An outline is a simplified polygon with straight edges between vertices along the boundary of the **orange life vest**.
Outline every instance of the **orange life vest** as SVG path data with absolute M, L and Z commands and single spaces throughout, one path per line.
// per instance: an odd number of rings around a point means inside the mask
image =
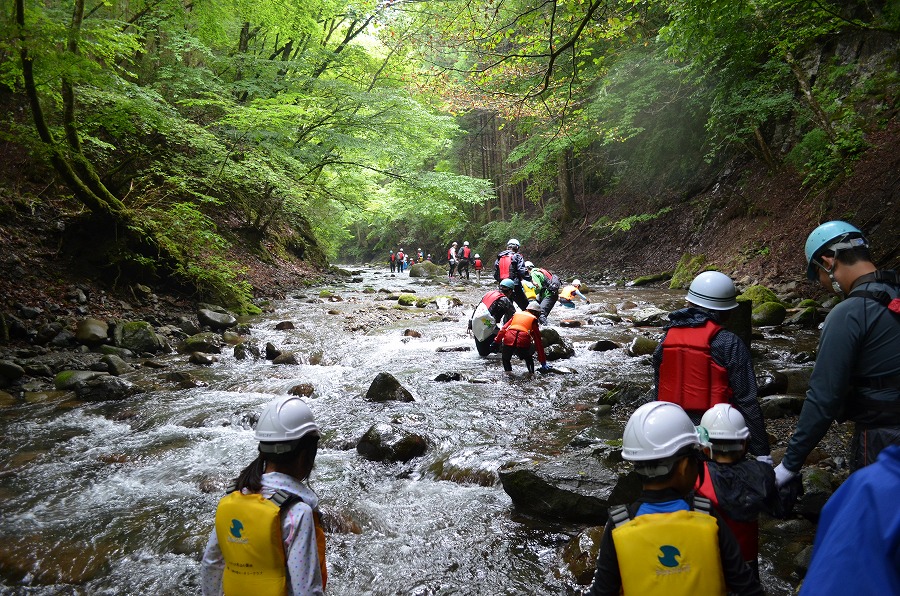
M 669 329 L 663 342 L 662 361 L 659 374 L 658 399 L 675 403 L 690 411 L 705 411 L 717 403 L 729 403 L 734 393 L 728 382 L 728 371 L 711 358 L 710 341 L 723 328 L 709 319 L 702 327 L 673 327 Z

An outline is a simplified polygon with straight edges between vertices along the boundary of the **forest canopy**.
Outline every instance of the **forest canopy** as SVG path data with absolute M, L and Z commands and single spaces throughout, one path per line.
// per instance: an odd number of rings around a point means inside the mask
M 512 233 L 536 244 L 553 242 L 575 221 L 598 233 L 615 233 L 623 217 L 653 217 L 709 178 L 709 169 L 736 154 L 759 160 L 772 170 L 796 167 L 809 185 L 826 185 L 839 178 L 866 147 L 865 132 L 894 118 L 897 104 L 900 7 L 894 2 L 763 0 L 739 3 L 702 0 L 430 1 L 344 2 L 340 0 L 279 0 L 274 2 L 145 0 L 14 0 L 0 15 L 0 82 L 8 115 L 1 133 L 46 163 L 86 213 L 109 267 L 170 276 L 203 295 L 247 305 L 251 294 L 238 265 L 227 258 L 229 242 L 245 242 L 267 251 L 273 237 L 283 249 L 312 262 L 370 257 L 404 244 L 438 246 L 463 237 L 495 244 Z M 603 213 L 603 196 L 616 190 L 643 198 L 634 213 Z

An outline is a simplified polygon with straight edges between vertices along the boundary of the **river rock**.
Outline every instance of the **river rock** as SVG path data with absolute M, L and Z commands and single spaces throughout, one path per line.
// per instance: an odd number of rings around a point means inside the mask
M 801 469 L 801 474 L 803 489 L 803 494 L 798 500 L 794 510 L 805 518 L 814 521 L 818 519 L 822 509 L 829 498 L 833 493 L 832 482 L 832 476 L 826 469 L 816 466 L 808 466 Z
M 787 392 L 788 386 L 788 377 L 784 372 L 777 371 L 761 374 L 756 377 L 758 389 L 756 394 L 760 398 L 777 394 L 783 394 Z
M 155 331 L 152 325 L 145 321 L 131 321 L 117 324 L 114 331 L 114 335 L 115 345 L 132 351 L 136 353 L 155 353 L 167 351 L 168 346 L 164 341 Z
M 819 315 L 818 308 L 814 307 L 807 307 L 789 310 L 784 323 L 790 325 L 801 326 L 807 328 L 813 328 L 817 326 L 819 322 L 825 318 Z
M 614 342 L 609 340 L 599 340 L 587 348 L 592 351 L 597 351 L 601 352 L 608 351 L 621 348 L 621 346 Z
M 748 287 L 739 295 L 738 300 L 750 300 L 754 309 L 763 304 L 769 302 L 779 302 L 777 296 L 773 291 L 766 287 L 761 285 L 752 285 Z
M 564 565 L 574 577 L 577 584 L 585 586 L 592 584 L 595 573 L 601 540 L 606 526 L 599 525 L 586 528 L 568 542 L 561 554 L 561 558 Z
M 578 328 L 584 326 L 584 321 L 576 319 L 566 319 L 559 322 L 560 327 L 569 328 Z
M 110 376 L 105 372 L 78 370 L 66 370 L 58 373 L 54 379 L 54 384 L 57 390 L 72 390 L 77 383 L 103 376 Z
M 805 400 L 805 396 L 791 395 L 772 395 L 761 398 L 761 409 L 765 418 L 770 419 L 776 419 L 799 415 Z
M 642 336 L 636 336 L 626 349 L 626 353 L 631 356 L 637 356 L 652 355 L 655 351 L 659 342 L 653 339 Z
M 550 328 L 544 328 L 540 330 L 542 340 L 545 350 L 546 356 L 548 360 L 555 360 L 572 357 L 575 353 L 574 347 L 568 339 L 561 336 L 557 330 Z
M 179 388 L 186 389 L 204 387 L 208 386 L 206 382 L 196 377 L 192 371 L 178 371 L 167 374 L 165 379 L 176 384 Z
M 663 310 L 655 307 L 649 307 L 633 313 L 630 317 L 634 325 L 638 327 L 660 327 L 668 322 L 668 311 Z
M 237 325 L 237 319 L 229 313 L 217 312 L 207 309 L 199 309 L 197 313 L 198 319 L 201 325 L 209 326 L 212 330 L 224 330 Z
M 233 331 L 224 331 L 222 334 L 222 339 L 226 344 L 234 346 L 239 344 L 243 342 L 244 338 L 240 334 Z
M 142 390 L 132 383 L 122 378 L 108 375 L 105 375 L 81 380 L 75 383 L 72 388 L 79 399 L 89 401 L 101 401 L 122 400 L 141 392 Z
M 551 458 L 539 456 L 506 464 L 499 469 L 499 476 L 504 489 L 517 508 L 535 516 L 562 519 L 569 521 L 599 524 L 605 523 L 609 506 L 633 501 L 640 494 L 641 484 L 636 474 L 620 471 L 614 466 L 601 461 L 589 450 L 583 450 L 568 455 Z
M 410 402 L 414 401 L 412 394 L 405 388 L 404 388 L 394 376 L 387 372 L 381 372 L 375 378 L 371 384 L 364 399 L 376 402 L 393 401 Z
M 753 325 L 758 327 L 771 326 L 776 326 L 782 324 L 785 320 L 787 312 L 785 306 L 778 302 L 766 302 L 754 308 L 752 312 L 752 319 Z
M 287 365 L 296 365 L 300 364 L 297 356 L 294 352 L 287 351 L 280 353 L 277 357 L 272 360 L 273 364 L 280 365 L 282 364 Z
M 421 333 L 415 330 L 411 329 L 405 329 L 402 336 L 407 337 L 420 338 L 422 337 Z
M 408 293 L 404 293 L 399 296 L 397 300 L 398 305 L 405 306 L 415 306 L 417 298 L 414 294 Z
M 248 358 L 252 358 L 257 361 L 261 356 L 261 352 L 259 348 L 255 343 L 250 342 L 247 342 L 236 345 L 234 348 L 234 357 L 239 360 L 243 360 Z
M 294 323 L 290 321 L 283 321 L 276 324 L 275 329 L 278 330 L 290 330 L 295 329 Z
M 189 336 L 199 334 L 201 330 L 198 324 L 189 317 L 181 316 L 178 320 L 177 326 L 184 332 Z
M 9 360 L 0 360 L 0 386 L 7 386 L 12 383 L 21 378 L 25 375 L 25 369 L 21 366 Z
M 76 325 L 75 339 L 80 343 L 91 345 L 99 344 L 108 340 L 109 328 L 107 323 L 98 319 L 92 318 L 87 318 L 79 321 Z
M 18 402 L 14 396 L 4 391 L 0 391 L 0 408 L 12 407 Z
M 412 264 L 409 269 L 409 278 L 438 278 L 442 279 L 446 276 L 447 272 L 446 268 L 428 261 L 423 261 L 425 262 Z
M 302 397 L 306 397 L 310 396 L 314 393 L 315 389 L 313 385 L 309 383 L 302 383 L 292 387 L 288 392 L 288 394 Z
M 182 343 L 179 349 L 181 353 L 188 353 L 200 352 L 210 354 L 219 354 L 224 344 L 222 337 L 217 333 L 211 332 L 202 332 L 187 338 Z
M 427 450 L 427 443 L 426 439 L 397 425 L 384 423 L 380 423 L 372 426 L 359 441 L 357 445 L 357 452 L 366 459 L 373 461 L 404 462 L 424 454 Z
M 218 359 L 214 356 L 206 353 L 200 352 L 191 352 L 189 358 L 189 362 L 196 365 L 204 366 L 208 366 L 214 364 Z
M 104 344 L 99 347 L 99 352 L 102 354 L 108 354 L 117 356 L 122 359 L 134 357 L 134 353 L 129 349 L 107 344 Z
M 434 381 L 439 382 L 462 381 L 462 376 L 460 373 L 456 372 L 449 373 L 445 372 L 440 374 L 435 377 Z
M 131 366 L 121 358 L 115 355 L 110 354 L 102 356 L 101 362 L 107 365 L 107 370 L 113 375 L 119 376 L 131 371 Z
M 274 346 L 271 342 L 267 342 L 265 348 L 265 358 L 268 360 L 273 360 L 279 356 L 283 352 Z

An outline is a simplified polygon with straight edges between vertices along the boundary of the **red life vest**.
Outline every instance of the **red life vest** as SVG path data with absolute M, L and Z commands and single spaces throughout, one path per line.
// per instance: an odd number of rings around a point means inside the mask
M 482 261 L 481 259 L 475 259 L 474 264 L 475 269 L 478 270 L 482 269 L 483 268 Z
M 463 246 L 463 258 L 467 259 L 470 257 L 471 251 L 470 247 L 465 246 L 464 248 Z
M 695 487 L 696 493 L 710 500 L 722 518 L 733 532 L 738 542 L 744 561 L 757 561 L 758 556 L 759 528 L 758 520 L 751 522 L 743 522 L 735 520 L 727 516 L 720 507 L 708 466 L 708 462 L 704 462 L 705 471 L 703 475 L 704 483 Z
M 451 247 L 448 251 L 447 255 L 448 259 L 448 261 L 451 261 L 455 260 L 455 253 L 453 248 Z
M 403 260 L 404 258 L 404 253 L 402 252 L 398 252 L 396 255 L 398 260 Z
M 499 273 L 499 281 L 506 279 L 512 279 L 510 272 L 512 260 L 512 255 L 508 253 L 499 257 L 498 261 Z
M 483 297 L 481 302 L 484 303 L 487 308 L 490 308 L 496 301 L 502 297 L 504 297 L 504 293 L 498 290 L 493 291 L 489 292 Z
M 728 371 L 711 358 L 710 341 L 723 328 L 711 320 L 699 327 L 673 327 L 669 329 L 663 342 L 662 361 L 659 373 L 658 399 L 679 404 L 687 411 L 705 411 L 717 403 L 729 403 L 734 393 L 728 382 Z

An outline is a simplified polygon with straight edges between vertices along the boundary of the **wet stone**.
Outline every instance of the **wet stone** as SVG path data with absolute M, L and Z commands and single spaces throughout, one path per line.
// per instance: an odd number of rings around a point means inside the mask
M 371 384 L 366 394 L 365 399 L 371 401 L 379 402 L 390 401 L 412 402 L 414 399 L 411 393 L 407 389 L 403 387 L 395 377 L 389 373 L 385 372 L 381 372 L 376 377 Z
M 404 462 L 424 454 L 427 450 L 427 442 L 425 438 L 393 424 L 379 423 L 371 427 L 360 440 L 357 445 L 357 452 L 366 459 L 373 461 Z

